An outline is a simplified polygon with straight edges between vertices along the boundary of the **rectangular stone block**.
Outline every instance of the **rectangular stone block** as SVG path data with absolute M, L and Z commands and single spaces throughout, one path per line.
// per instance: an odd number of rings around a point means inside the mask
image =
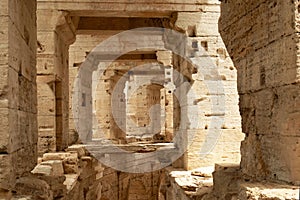
M 8 15 L 8 5 L 9 1 L 8 0 L 4 0 L 0 2 L 0 6 L 1 10 L 0 8 L 1 14 L 1 15 L 5 16 Z
M 9 53 L 9 58 L 10 66 L 12 67 L 18 72 L 28 79 L 28 80 L 33 81 L 35 80 L 36 72 L 36 64 L 35 60 L 36 54 L 35 56 L 36 49 L 32 49 L 33 45 L 29 43 L 29 40 L 33 40 L 36 41 L 36 37 L 32 36 L 33 38 L 34 39 L 26 38 L 20 34 L 15 24 L 13 24 L 10 20 L 9 27 L 9 46 L 10 44 Z M 34 48 L 35 46 L 37 44 L 34 44 Z
M 0 122 L 2 129 L 1 127 L 0 134 L 0 138 L 1 136 L 0 143 L 0 148 L 2 153 L 7 153 L 9 149 L 9 145 L 10 141 L 9 142 L 10 136 L 10 128 L 9 115 L 10 109 L 6 108 L 1 108 L 0 111 Z
M 51 116 L 38 116 L 38 125 L 39 129 L 54 129 L 55 125 L 55 115 Z
M 37 114 L 32 114 L 27 112 L 14 110 L 10 110 L 9 117 L 9 118 L 12 122 L 10 123 L 9 142 L 9 153 L 15 152 L 23 148 L 27 148 L 27 146 L 32 146 L 37 144 L 37 128 L 36 121 L 34 120 L 29 120 L 31 119 L 35 119 L 36 115 Z M 22 130 L 25 132 L 18 132 L 18 130 Z M 22 138 L 22 140 L 19 139 Z
M 244 134 L 239 130 L 230 129 L 226 130 L 204 130 L 198 129 L 200 130 L 188 130 L 187 135 L 188 133 L 188 140 L 191 145 L 189 146 L 186 154 L 187 158 L 187 164 L 186 168 L 193 169 L 201 167 L 214 166 L 215 163 L 238 163 L 240 160 L 240 146 L 241 142 L 244 138 Z
M 11 186 L 12 182 L 11 181 L 11 174 L 10 170 L 11 166 L 11 159 L 9 155 L 0 155 L 0 182 L 1 188 L 9 190 Z

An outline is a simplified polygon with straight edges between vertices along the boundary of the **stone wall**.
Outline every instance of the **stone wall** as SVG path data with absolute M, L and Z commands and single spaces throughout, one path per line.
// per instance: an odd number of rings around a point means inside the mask
M 241 131 L 241 121 L 238 104 L 238 97 L 236 80 L 237 78 L 237 72 L 227 52 L 224 44 L 218 30 L 218 19 L 220 15 L 220 10 L 211 12 L 208 5 L 205 12 L 180 12 L 173 16 L 174 20 L 173 29 L 180 31 L 188 36 L 182 47 L 184 57 L 176 55 L 173 56 L 173 64 L 174 70 L 179 72 L 183 76 L 174 75 L 174 80 L 176 87 L 176 91 L 182 99 L 187 98 L 179 103 L 181 107 L 180 122 L 187 123 L 183 126 L 180 126 L 180 131 L 186 132 L 182 141 L 186 141 L 186 145 L 189 145 L 188 150 L 184 158 L 185 168 L 192 169 L 199 167 L 213 166 L 216 163 L 224 163 L 233 162 L 238 163 L 240 160 L 240 143 L 244 136 Z M 171 40 L 166 43 L 171 49 L 174 48 Z M 178 121 L 178 116 L 174 115 L 174 121 Z
M 0 163 L 1 167 L 0 174 L 0 185 L 1 195 L 5 195 L 5 192 L 12 189 L 15 185 L 16 179 L 23 176 L 31 170 L 35 165 L 37 161 L 37 122 L 36 117 L 37 113 L 36 84 L 36 71 L 35 67 L 36 59 L 36 16 L 35 12 L 36 8 L 36 1 L 32 0 L 27 1 L 5 0 L 0 2 L 0 13 L 1 11 L 0 22 L 1 27 L 0 36 L 0 65 L 1 69 L 0 80 L 0 91 L 1 95 L 0 106 L 1 117 L 0 146 Z M 0 196 L 4 199 L 10 198 L 7 196 Z
M 222 14 L 219 25 L 221 33 L 230 55 L 233 60 L 238 72 L 238 89 L 240 97 L 240 109 L 242 117 L 242 126 L 243 130 L 246 134 L 246 138 L 242 144 L 242 169 L 245 174 L 257 179 L 266 179 L 296 182 L 300 180 L 299 155 L 299 77 L 298 46 L 299 40 L 298 30 L 299 16 L 298 2 L 294 1 L 267 1 L 262 0 L 254 2 L 234 1 L 229 1 L 222 3 Z
M 131 174 L 117 171 L 111 168 L 105 166 L 100 163 L 87 151 L 83 145 L 73 145 L 64 151 L 66 152 L 47 153 L 39 160 L 39 164 L 32 170 L 32 174 L 28 177 L 22 178 L 18 181 L 17 188 L 15 195 L 15 199 L 23 199 L 25 194 L 27 199 L 43 199 L 47 200 L 58 199 L 65 199 L 96 200 L 94 199 L 105 200 L 141 200 L 158 199 L 158 186 L 160 181 L 161 175 L 160 171 L 142 174 Z
M 80 124 L 80 130 L 76 127 L 79 135 L 84 138 L 92 138 L 92 126 L 93 126 L 91 118 L 93 117 L 92 103 L 94 103 L 92 98 L 99 98 L 97 91 L 93 90 L 100 88 L 97 83 L 99 80 L 93 79 L 93 74 L 97 73 L 97 67 L 104 75 L 104 72 L 108 74 L 107 76 L 111 73 L 112 78 L 106 77 L 111 80 L 100 87 L 108 87 L 104 89 L 113 92 L 114 84 L 116 84 L 122 73 L 126 73 L 129 69 L 143 63 L 144 61 L 140 62 L 134 55 L 128 55 L 127 62 L 123 62 L 119 66 L 118 62 L 112 63 L 112 66 L 107 66 L 108 62 L 102 59 L 94 60 L 90 57 L 94 63 L 90 63 L 85 60 L 85 53 L 93 52 L 91 54 L 97 56 L 101 56 L 113 55 L 121 49 L 125 51 L 134 51 L 139 46 L 147 45 L 142 42 L 145 41 L 150 41 L 149 45 L 159 49 L 163 48 L 162 36 L 161 32 L 154 32 L 147 33 L 141 32 L 135 34 L 136 41 L 131 43 L 131 45 L 123 46 L 119 45 L 123 43 L 118 43 L 116 39 L 121 36 L 115 37 L 108 45 L 106 41 L 107 46 L 92 52 L 93 49 L 109 36 L 105 35 L 100 35 L 96 36 L 92 35 L 83 35 L 79 37 L 83 39 L 71 47 L 71 66 L 75 65 L 80 66 L 81 62 L 85 64 L 76 72 L 75 81 L 70 78 L 70 84 L 75 84 L 75 91 L 72 91 L 72 99 L 73 103 L 72 108 L 73 116 L 70 116 L 71 129 L 75 128 L 73 121 Z M 114 121 L 110 120 L 111 124 L 109 127 L 113 132 L 108 134 L 113 138 L 117 138 L 116 137 L 120 131 L 114 124 Z M 104 112 L 97 112 L 103 114 L 110 111 L 109 105 L 110 101 L 109 95 L 105 95 L 106 99 L 101 100 L 103 104 L 106 101 Z M 87 106 L 83 107 L 81 103 L 82 95 L 84 93 L 86 97 Z M 133 39 L 127 35 L 122 38 L 126 44 Z M 103 83 L 103 75 L 100 75 L 100 82 Z M 111 67 L 113 66 L 117 67 L 113 70 L 108 69 Z M 111 114 L 108 112 L 108 118 L 111 118 Z M 132 56 L 133 62 L 130 61 Z M 120 110 L 116 112 L 124 112 Z M 105 121 L 101 120 L 101 124 Z M 116 75 L 113 79 L 114 73 Z M 85 134 L 90 136 L 84 136 Z M 94 115 L 96 113 L 95 109 Z M 97 109 L 101 108 L 94 108 Z
M 68 146 L 68 134 L 69 116 L 68 112 L 69 106 L 69 72 L 68 65 L 69 59 L 68 50 L 69 46 L 75 39 L 74 27 L 72 21 L 67 15 L 67 13 L 55 10 L 38 10 L 38 45 L 37 66 L 38 104 L 38 118 L 39 138 L 38 147 L 40 155 L 47 152 L 54 152 L 57 150 L 62 150 Z

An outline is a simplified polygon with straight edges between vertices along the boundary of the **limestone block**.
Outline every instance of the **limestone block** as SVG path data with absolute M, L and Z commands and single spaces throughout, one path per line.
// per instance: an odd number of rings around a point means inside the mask
M 41 130 L 39 131 L 38 146 L 39 152 L 46 153 L 50 151 L 53 152 L 55 152 L 56 148 L 56 140 L 54 130 Z
M 69 154 L 63 161 L 64 173 L 67 174 L 74 174 L 78 173 L 78 156 L 77 152 L 75 153 L 73 152 Z
M 0 4 L 1 10 L 2 15 L 8 15 L 8 1 L 4 0 L 6 1 L 2 1 Z
M 62 14 L 62 12 L 55 10 L 39 10 L 39 8 L 37 12 L 38 18 L 37 23 L 39 32 L 40 31 L 54 31 L 58 22 L 59 22 L 59 19 Z M 47 21 L 49 23 L 43 23 Z
M 20 2 L 13 0 L 15 1 L 9 1 L 9 15 L 11 19 L 12 23 L 14 23 L 16 27 L 19 31 L 19 33 L 25 39 L 34 52 L 35 52 L 36 38 L 36 25 L 35 20 L 36 20 L 35 16 L 36 16 L 35 12 L 36 8 L 36 2 L 32 1 L 28 2 L 29 3 L 25 2 L 20 3 Z M 22 13 L 22 15 L 20 12 L 16 12 L 20 10 L 24 11 Z
M 0 135 L 1 138 L 0 143 L 0 147 L 2 152 L 8 152 L 9 144 L 9 133 L 10 129 L 9 124 L 9 114 L 10 110 L 7 108 L 1 108 L 0 111 L 1 120 L 0 121 L 2 129 L 1 128 Z
M 240 170 L 240 166 L 237 164 L 230 164 L 226 163 L 228 164 L 216 164 L 215 167 L 215 172 L 213 173 L 214 181 L 214 195 L 219 198 L 217 199 L 222 199 L 228 196 L 231 197 L 237 194 L 238 194 L 238 185 L 240 178 L 241 175 Z
M 11 180 L 11 168 L 10 170 L 11 163 L 10 156 L 6 155 L 1 155 L 0 158 L 0 182 L 1 188 L 8 189 L 10 188 Z
M 43 155 L 43 161 L 58 160 L 65 160 L 66 158 L 71 156 L 71 153 L 67 152 L 68 153 L 47 153 Z
M 41 55 L 37 57 L 37 73 L 43 75 L 52 75 L 55 68 L 54 62 L 52 57 L 54 56 L 48 56 L 44 58 L 44 57 L 45 56 Z
M 67 149 L 68 152 L 77 152 L 79 158 L 81 158 L 83 156 L 87 155 L 87 153 L 86 149 L 84 145 L 71 145 L 73 146 L 69 146 Z
M 239 193 L 238 198 L 241 199 L 266 199 L 264 200 L 278 199 L 282 200 L 287 199 L 295 200 L 299 198 L 299 188 L 294 186 L 276 184 L 272 183 L 268 183 L 264 182 L 266 183 L 245 183 L 241 184 Z
M 52 176 L 62 176 L 64 173 L 63 164 L 62 166 L 62 161 L 60 160 L 55 160 L 51 161 L 45 161 L 39 164 L 42 164 L 40 165 L 51 166 L 52 168 Z
M 187 31 L 189 36 L 205 36 L 209 35 L 211 36 L 218 35 L 218 24 L 216 20 L 219 16 L 218 12 L 214 13 L 206 12 L 191 13 L 185 12 L 179 12 L 177 18 L 177 22 L 176 20 L 175 26 L 186 31 Z
M 30 117 L 35 117 L 35 114 L 33 114 L 26 112 L 22 111 L 10 110 L 9 116 L 9 120 L 14 121 L 16 122 L 10 125 L 10 132 L 11 130 L 10 139 L 9 152 L 13 152 L 17 151 L 21 148 L 26 148 L 27 146 L 36 145 L 37 141 L 36 128 L 37 127 L 36 122 L 32 121 L 30 121 Z M 17 132 L 17 130 L 22 130 L 25 132 L 19 133 Z M 18 139 L 22 136 L 22 140 Z M 33 134 L 28 134 L 28 133 L 32 133 Z M 16 124 L 17 121 L 17 126 Z
M 66 181 L 65 179 L 64 185 L 66 185 L 68 191 L 72 190 L 75 186 L 77 184 L 78 178 L 79 175 L 75 174 L 67 174 L 65 175 L 66 177 Z
M 32 81 L 34 80 L 36 75 L 35 64 L 35 52 L 36 50 L 32 48 L 36 44 L 32 42 L 36 40 L 36 33 L 32 33 L 32 35 L 29 35 L 29 33 L 26 33 L 27 37 L 20 35 L 20 30 L 14 25 L 16 24 L 9 24 L 10 31 L 9 46 L 10 46 L 9 51 L 10 56 L 9 57 L 10 66 L 29 80 Z
M 2 189 L 10 189 L 14 185 L 16 178 L 31 170 L 36 162 L 36 156 L 35 152 L 36 142 L 36 109 L 35 66 L 36 37 L 35 18 L 35 1 L 29 1 L 27 3 L 33 6 L 27 9 L 24 2 L 10 1 L 1 1 L 1 15 L 0 19 L 1 27 L 0 35 L 1 39 L 0 46 L 1 51 L 0 60 L 1 65 L 0 84 L 0 88 L 2 99 L 1 103 L 2 117 L 1 119 L 3 128 L 1 134 L 1 153 L 4 153 L 1 158 L 2 164 L 1 177 L 6 176 L 5 180 L 1 180 Z M 29 159 L 24 160 L 25 157 Z
M 54 129 L 55 125 L 55 116 L 53 115 L 51 116 L 38 116 L 38 123 L 39 129 Z
M 11 158 L 13 161 L 11 164 L 11 170 L 12 168 L 15 175 L 16 176 L 22 176 L 20 175 L 24 173 L 24 171 L 29 172 L 35 167 L 37 162 L 37 158 L 36 143 L 34 144 L 28 144 L 17 150 L 17 151 L 10 153 Z
M 172 52 L 168 51 L 157 51 L 156 56 L 157 54 L 157 59 L 158 61 L 163 63 L 164 66 L 171 66 L 172 64 Z
M 250 134 L 245 140 L 242 144 L 242 160 L 241 164 L 244 173 L 259 179 L 263 177 L 267 177 L 269 179 L 283 180 L 289 182 L 293 182 L 295 183 L 299 181 L 299 167 L 294 167 L 299 165 L 298 159 L 296 159 L 299 154 L 299 138 L 279 136 L 277 137 L 272 137 L 271 135 L 257 136 Z M 251 149 L 249 143 L 251 140 Z M 254 147 L 257 147 L 252 150 L 250 150 Z M 285 155 L 289 155 L 288 157 Z
M 187 158 L 186 169 L 195 169 L 201 167 L 205 167 L 214 165 L 214 163 L 228 163 L 232 162 L 236 163 L 240 162 L 240 144 L 244 137 L 244 134 L 241 133 L 241 131 L 232 129 L 232 130 L 228 129 L 204 130 L 198 129 L 200 130 L 188 130 L 188 138 L 189 144 L 188 149 L 186 154 Z M 201 160 L 201 162 L 198 161 Z
M 212 177 L 212 173 L 214 172 L 214 167 L 202 167 L 204 168 L 199 168 L 192 170 L 191 174 L 195 176 L 208 177 Z
M 274 134 L 272 141 L 277 143 L 278 139 L 283 142 L 289 140 L 283 139 L 283 138 L 298 135 L 297 126 L 298 128 L 296 121 L 298 117 L 298 110 L 294 108 L 298 108 L 298 98 L 299 85 L 294 85 L 292 86 L 286 86 L 278 88 L 274 91 L 270 89 L 257 92 L 250 95 L 242 95 L 240 104 L 243 118 L 243 130 L 247 133 L 260 135 L 264 138 L 266 137 L 271 138 Z M 274 153 L 282 151 L 277 148 L 281 147 L 271 145 L 269 142 L 262 145 L 268 145 L 268 148 L 262 147 L 260 153 L 264 154 L 263 158 L 268 160 L 269 164 L 267 165 L 277 168 L 272 163 L 276 160 L 281 160 L 280 153 Z M 288 174 L 283 175 L 281 170 L 277 169 L 280 171 L 275 170 L 276 178 L 280 177 L 287 180 Z M 272 154 L 276 155 L 272 161 L 269 158 L 268 154 Z M 243 147 L 248 149 L 247 145 L 251 144 L 246 140 Z M 255 136 L 250 136 L 247 140 L 258 140 L 253 137 Z M 293 156 L 297 152 L 295 144 L 291 144 L 295 149 L 295 153 L 292 153 Z M 251 146 L 259 143 L 252 141 Z M 250 155 L 244 151 L 248 157 Z M 248 162 L 253 162 L 250 158 Z M 281 163 L 287 161 L 277 161 Z M 268 140 L 262 139 L 263 142 Z M 290 165 L 288 161 L 287 165 Z M 287 148 L 281 146 L 285 149 Z
M 51 176 L 53 175 L 53 170 L 52 166 L 48 165 L 44 165 L 40 164 L 36 166 L 31 172 L 34 174 L 40 175 Z
M 188 53 L 191 57 L 202 56 L 210 56 L 211 61 L 214 62 L 213 59 L 213 57 L 217 57 L 218 56 L 218 52 L 217 50 L 222 47 L 224 48 L 224 44 L 218 42 L 218 36 L 210 35 L 209 36 L 199 37 L 189 37 L 187 40 L 187 49 Z

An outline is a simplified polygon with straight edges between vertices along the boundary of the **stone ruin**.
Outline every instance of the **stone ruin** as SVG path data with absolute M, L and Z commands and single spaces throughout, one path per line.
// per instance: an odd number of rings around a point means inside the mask
M 247 200 L 295 200 L 300 198 L 300 84 L 299 47 L 300 3 L 295 0 L 258 0 L 254 1 L 230 0 L 115 0 L 0 0 L 0 7 L 0 93 L 1 130 L 0 135 L 0 199 L 25 200 L 181 200 Z

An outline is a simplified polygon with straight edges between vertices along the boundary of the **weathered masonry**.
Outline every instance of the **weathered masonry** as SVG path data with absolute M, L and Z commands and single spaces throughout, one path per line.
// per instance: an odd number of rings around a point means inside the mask
M 255 1 L 229 0 L 114 0 L 0 0 L 0 110 L 1 114 L 0 149 L 0 199 L 27 200 L 43 199 L 48 200 L 194 200 L 299 199 L 300 169 L 300 92 L 299 40 L 299 2 L 295 0 L 259 0 Z

